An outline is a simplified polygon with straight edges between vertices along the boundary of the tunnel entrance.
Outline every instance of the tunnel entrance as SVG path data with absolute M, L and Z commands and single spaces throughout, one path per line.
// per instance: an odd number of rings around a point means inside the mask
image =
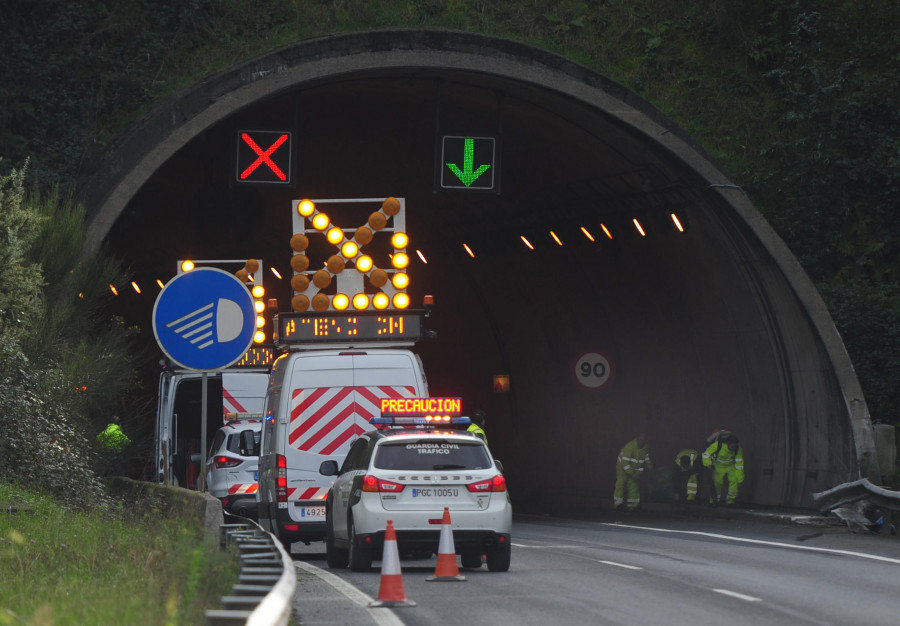
M 686 447 L 699 447 L 710 431 L 721 426 L 740 434 L 749 474 L 739 500 L 766 505 L 811 506 L 809 494 L 873 471 L 871 425 L 859 387 L 826 309 L 793 257 L 745 197 L 684 132 L 632 92 L 588 70 L 539 49 L 475 35 L 434 31 L 377 31 L 300 43 L 215 75 L 149 115 L 86 188 L 90 241 L 107 245 L 135 269 L 137 283 L 148 286 L 173 277 L 177 258 L 261 258 L 284 278 L 266 273 L 269 291 L 286 308 L 290 298 L 290 206 L 293 199 L 404 197 L 412 251 L 410 295 L 415 306 L 428 293 L 436 300 L 430 324 L 439 337 L 419 345 L 432 395 L 462 396 L 467 407 L 486 409 L 492 450 L 505 464 L 514 500 L 529 509 L 551 511 L 608 507 L 611 503 L 616 453 L 640 429 L 646 430 L 656 467 L 674 469 L 674 454 Z M 437 178 L 444 136 L 494 138 L 496 190 L 442 189 Z M 237 179 L 236 148 L 243 130 L 290 131 L 292 184 L 243 184 Z M 119 299 L 123 311 L 149 332 L 155 288 Z

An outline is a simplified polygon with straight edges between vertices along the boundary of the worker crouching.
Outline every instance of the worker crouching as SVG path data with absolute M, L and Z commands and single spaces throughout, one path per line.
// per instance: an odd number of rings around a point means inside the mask
M 743 452 L 738 439 L 735 435 L 729 433 L 718 438 L 710 444 L 703 454 L 703 465 L 710 470 L 711 474 L 713 491 L 710 495 L 709 504 L 716 507 L 720 502 L 724 483 L 727 478 L 727 491 L 725 497 L 726 506 L 734 506 L 738 495 L 739 486 L 744 480 L 744 467 Z

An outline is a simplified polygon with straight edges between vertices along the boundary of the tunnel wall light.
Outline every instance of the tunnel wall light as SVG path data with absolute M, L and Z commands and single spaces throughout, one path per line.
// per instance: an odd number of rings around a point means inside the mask
M 521 235 L 520 237 L 522 241 L 529 249 L 534 250 L 535 250 L 534 246 L 531 243 L 524 235 Z
M 639 222 L 637 218 L 635 218 L 632 220 L 635 227 L 638 232 L 642 237 L 646 237 L 646 233 L 640 222 Z

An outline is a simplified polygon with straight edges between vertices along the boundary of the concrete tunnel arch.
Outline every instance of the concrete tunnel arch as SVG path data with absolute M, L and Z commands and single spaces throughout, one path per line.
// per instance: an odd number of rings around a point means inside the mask
M 517 123 L 515 103 L 523 102 L 520 123 L 537 114 L 556 115 L 591 139 L 601 137 L 620 152 L 601 158 L 601 147 L 589 155 L 604 166 L 580 196 L 570 198 L 578 218 L 627 222 L 631 214 L 649 215 L 674 205 L 690 212 L 692 240 L 667 236 L 653 249 L 616 241 L 598 257 L 594 252 L 569 251 L 545 267 L 509 248 L 497 248 L 492 266 L 461 272 L 469 294 L 445 309 L 444 328 L 466 318 L 472 329 L 467 347 L 474 350 L 491 343 L 498 352 L 480 359 L 481 373 L 510 374 L 511 393 L 501 396 L 470 390 L 489 409 L 491 443 L 509 470 L 515 500 L 535 509 L 592 509 L 611 501 L 614 456 L 639 425 L 648 428 L 656 466 L 668 467 L 678 449 L 697 446 L 713 427 L 728 426 L 740 434 L 748 462 L 748 479 L 741 499 L 759 505 L 810 506 L 810 493 L 862 476 L 879 482 L 871 421 L 856 375 L 824 303 L 796 259 L 748 199 L 685 132 L 633 92 L 569 60 L 525 44 L 468 33 L 426 30 L 385 30 L 333 36 L 300 42 L 213 75 L 164 101 L 118 140 L 107 159 L 82 189 L 88 213 L 87 243 L 93 249 L 106 241 L 123 214 L 180 150 L 225 121 L 281 95 L 370 81 L 446 80 L 504 94 L 510 106 L 504 133 Z M 611 356 L 617 373 L 609 388 L 593 392 L 573 384 L 573 368 L 579 354 L 597 349 Z M 447 359 L 436 346 L 421 347 L 432 388 L 452 394 L 430 368 L 446 361 L 464 369 L 470 360 L 460 354 Z M 432 242 L 442 233 L 459 234 L 462 227 L 448 209 L 422 221 Z M 550 298 L 533 277 L 556 277 L 562 287 Z M 542 227 L 534 206 L 518 222 L 523 229 Z M 514 154 L 503 162 L 504 194 L 514 195 L 506 169 L 516 163 Z M 576 185 L 561 184 L 533 202 L 540 204 Z M 613 172 L 616 159 L 640 166 Z M 536 310 L 535 316 L 510 315 L 510 310 Z M 605 200 L 600 207 L 586 200 L 592 193 Z M 499 220 L 486 230 L 499 234 L 505 227 Z M 482 218 L 486 213 L 477 201 L 468 203 Z M 457 266 L 443 252 L 445 272 Z M 467 205 L 455 195 L 450 204 Z M 518 271 L 501 271 L 505 262 Z

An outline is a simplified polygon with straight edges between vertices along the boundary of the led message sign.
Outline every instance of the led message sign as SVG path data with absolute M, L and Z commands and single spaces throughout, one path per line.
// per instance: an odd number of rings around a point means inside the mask
M 229 369 L 270 369 L 276 357 L 276 352 L 274 346 L 269 345 L 253 344 L 241 359 L 229 367 Z
M 348 313 L 283 313 L 276 316 L 276 343 L 283 345 L 335 342 L 345 342 L 356 343 L 378 341 L 417 341 L 423 338 L 423 311 L 406 311 L 404 312 Z
M 380 410 L 383 417 L 439 415 L 461 416 L 461 398 L 439 398 L 381 398 L 380 403 Z

